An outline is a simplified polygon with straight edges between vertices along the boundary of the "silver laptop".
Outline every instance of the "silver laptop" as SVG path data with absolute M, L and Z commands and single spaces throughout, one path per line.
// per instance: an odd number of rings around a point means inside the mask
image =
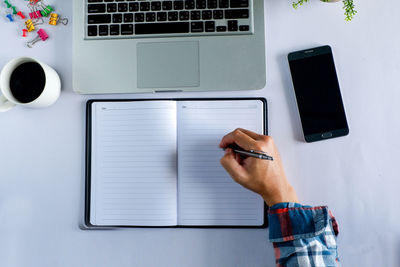
M 260 89 L 265 86 L 265 75 L 264 5 L 263 0 L 141 0 L 73 0 L 73 87 L 76 92 L 84 94 L 164 92 L 173 91 L 249 90 Z

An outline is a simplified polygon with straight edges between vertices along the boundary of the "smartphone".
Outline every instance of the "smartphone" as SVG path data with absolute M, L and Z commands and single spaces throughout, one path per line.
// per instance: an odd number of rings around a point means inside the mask
M 288 55 L 288 59 L 299 112 L 304 136 L 306 142 L 312 142 L 348 135 L 349 130 L 341 94 L 333 57 L 331 46 L 323 46 L 315 48 L 293 52 Z

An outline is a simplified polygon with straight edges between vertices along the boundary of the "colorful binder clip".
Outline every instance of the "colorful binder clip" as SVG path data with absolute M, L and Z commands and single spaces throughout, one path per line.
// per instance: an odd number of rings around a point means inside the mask
M 35 10 L 37 9 L 33 7 L 31 9 L 31 13 L 30 11 L 29 16 L 32 19 L 37 19 L 42 17 L 42 15 L 40 11 L 39 10 Z
M 23 31 L 22 37 L 27 37 L 28 30 L 26 29 L 21 30 Z
M 63 18 L 59 17 L 60 16 L 56 13 L 51 13 L 50 15 L 49 24 L 55 26 L 56 26 L 58 22 L 64 24 L 62 25 L 66 25 L 68 24 L 68 20 L 67 18 Z
M 26 45 L 30 48 L 32 48 L 34 44 L 41 40 L 44 41 L 46 41 L 48 39 L 48 35 L 47 34 L 43 29 L 39 29 L 37 33 L 38 35 L 37 37 L 29 42 L 26 43 Z
M 42 15 L 40 11 L 38 10 L 36 11 L 32 11 L 34 12 L 29 13 L 30 18 L 33 19 L 37 19 L 42 17 Z
M 31 19 L 27 19 L 29 20 L 25 21 L 25 25 L 29 33 L 30 32 L 35 30 L 35 26 L 42 24 L 43 24 L 43 20 L 42 19 L 34 21 Z
M 36 6 L 31 6 L 33 5 L 28 4 L 28 8 L 30 9 L 29 17 L 32 19 L 37 19 L 42 17 L 42 15 L 40 11 Z
M 42 9 L 44 10 L 41 10 L 41 13 L 43 17 L 46 17 L 50 15 L 54 10 L 50 5 L 47 5 L 47 6 Z
M 29 33 L 30 32 L 34 30 L 35 30 L 34 23 L 32 20 L 33 19 L 27 19 L 29 20 L 25 21 L 25 25 Z

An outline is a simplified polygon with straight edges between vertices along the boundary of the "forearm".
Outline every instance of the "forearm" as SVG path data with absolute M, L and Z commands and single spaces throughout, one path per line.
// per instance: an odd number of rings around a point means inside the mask
M 269 213 L 269 226 L 270 240 L 274 245 L 277 266 L 338 266 L 338 260 L 336 237 L 338 234 L 338 227 L 335 219 L 329 211 L 327 207 L 310 207 L 292 203 L 281 203 L 271 207 Z

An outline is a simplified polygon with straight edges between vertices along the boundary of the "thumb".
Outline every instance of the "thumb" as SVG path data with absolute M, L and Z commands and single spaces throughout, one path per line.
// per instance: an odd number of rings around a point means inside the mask
M 235 181 L 239 182 L 245 178 L 247 173 L 245 169 L 237 162 L 235 158 L 235 154 L 233 153 L 232 149 L 228 148 L 225 151 L 225 155 L 221 158 L 220 163 Z

